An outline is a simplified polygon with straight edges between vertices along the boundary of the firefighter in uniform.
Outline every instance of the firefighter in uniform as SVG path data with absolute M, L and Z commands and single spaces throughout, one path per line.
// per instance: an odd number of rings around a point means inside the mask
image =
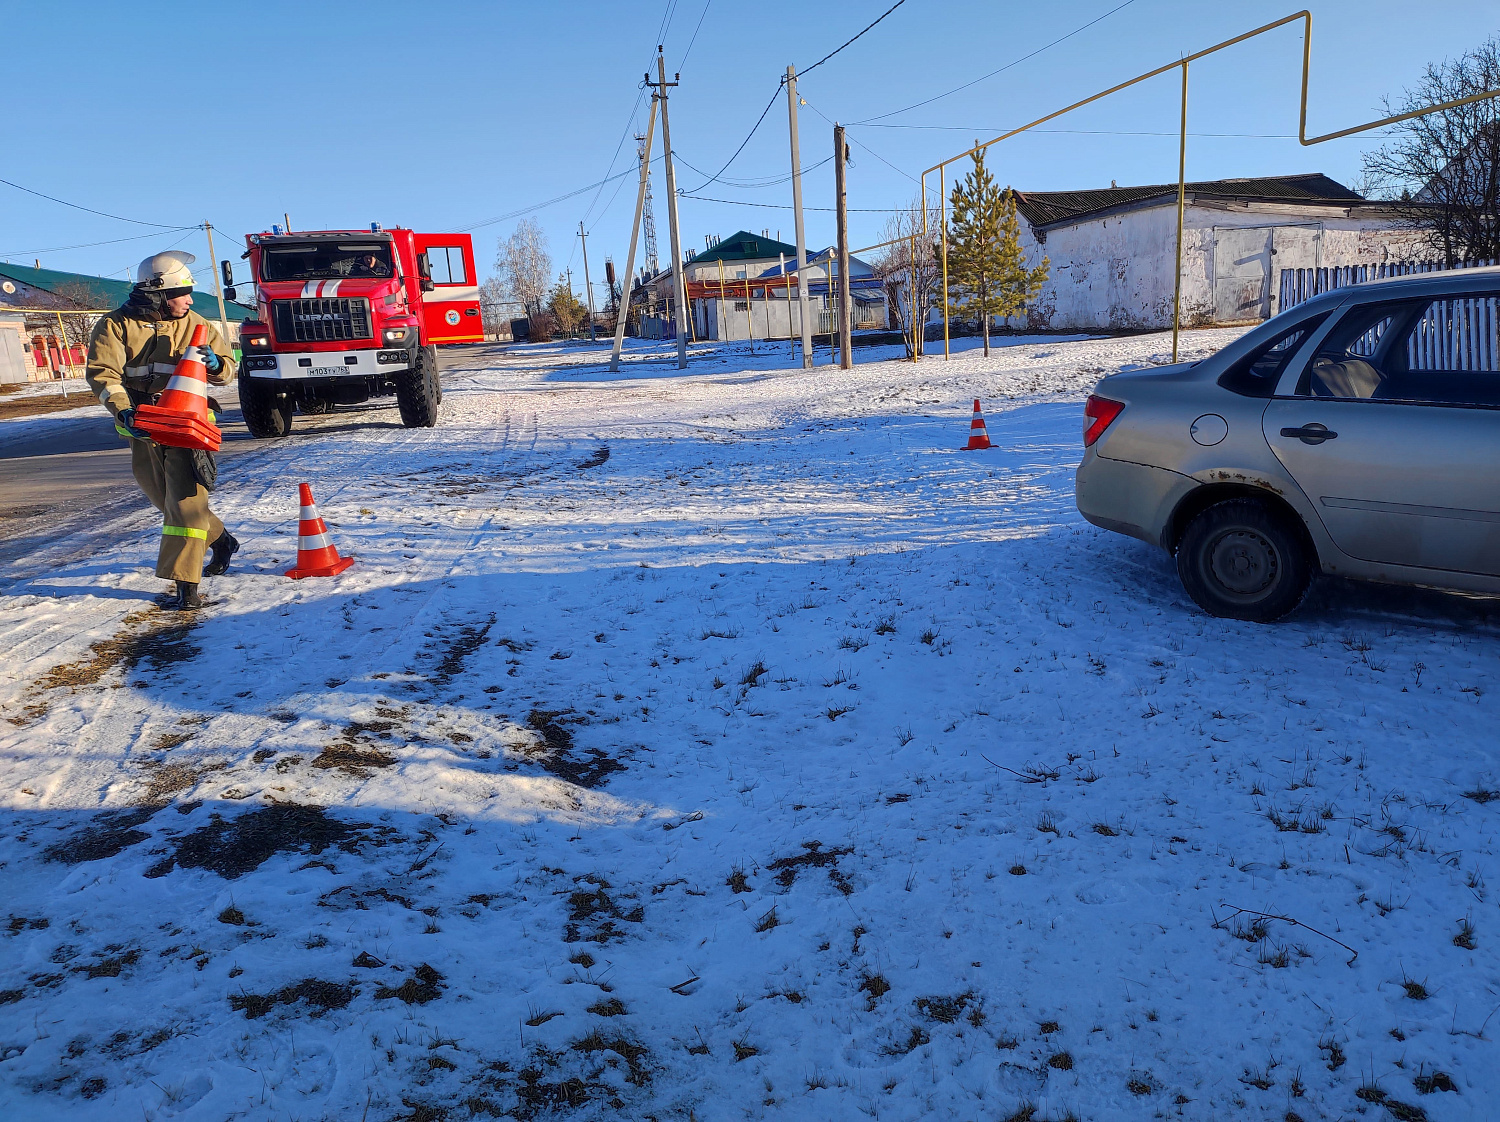
M 86 381 L 115 419 L 115 427 L 131 448 L 133 475 L 146 496 L 164 517 L 156 569 L 157 576 L 176 582 L 175 608 L 192 609 L 201 605 L 198 589 L 201 576 L 225 573 L 239 544 L 209 508 L 209 494 L 215 483 L 216 468 L 211 453 L 156 444 L 134 424 L 136 406 L 153 402 L 166 386 L 197 325 L 207 325 L 208 350 L 204 353 L 206 378 L 213 385 L 226 385 L 236 373 L 231 353 L 214 326 L 191 308 L 194 279 L 187 266 L 196 259 L 192 254 L 171 250 L 145 259 L 138 268 L 137 280 L 126 303 L 97 321 L 90 340 Z M 205 551 L 212 552 L 208 565 L 204 566 Z

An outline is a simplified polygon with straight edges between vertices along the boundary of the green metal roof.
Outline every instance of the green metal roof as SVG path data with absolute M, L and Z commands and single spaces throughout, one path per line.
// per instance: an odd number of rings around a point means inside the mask
M 94 301 L 92 310 L 112 309 L 124 304 L 133 286 L 131 282 L 56 270 L 21 266 L 0 262 L 0 276 L 51 293 L 59 289 L 78 288 L 85 290 Z M 217 298 L 214 293 L 194 289 L 194 308 L 207 319 L 217 318 Z M 252 318 L 255 313 L 254 309 L 226 300 L 225 315 L 228 320 L 238 322 Z M 8 303 L 0 293 L 0 303 Z
M 764 236 L 741 230 L 711 248 L 696 254 L 691 260 L 692 264 L 718 260 L 729 261 L 738 261 L 774 258 L 780 254 L 795 258 L 796 252 L 795 246 Z

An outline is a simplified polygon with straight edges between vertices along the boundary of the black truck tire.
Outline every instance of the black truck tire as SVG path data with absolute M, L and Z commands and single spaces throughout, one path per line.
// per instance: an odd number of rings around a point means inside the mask
M 396 394 L 402 422 L 405 427 L 434 427 L 437 422 L 441 397 L 439 365 L 435 347 L 428 346 L 417 350 L 413 367 L 395 374 Z
M 1315 561 L 1303 535 L 1283 516 L 1254 499 L 1233 499 L 1212 505 L 1192 519 L 1177 549 L 1177 566 L 1182 585 L 1194 601 L 1211 615 L 1259 623 L 1273 622 L 1299 606 L 1308 588 Z
M 331 412 L 333 407 L 331 402 L 321 397 L 315 397 L 299 401 L 297 408 L 300 413 L 310 416 L 319 416 Z
M 282 437 L 290 432 L 296 404 L 292 398 L 279 392 L 274 382 L 241 375 L 239 381 L 239 396 L 242 416 L 251 435 L 257 438 Z

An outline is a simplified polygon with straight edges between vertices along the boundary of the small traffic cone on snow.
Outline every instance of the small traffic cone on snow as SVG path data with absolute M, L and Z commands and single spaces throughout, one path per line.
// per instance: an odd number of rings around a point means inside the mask
M 992 448 L 988 435 L 980 405 L 980 401 L 976 398 L 973 403 L 973 413 L 971 423 L 971 431 L 965 450 L 980 450 Z
M 194 329 L 189 346 L 179 361 L 171 378 L 156 403 L 141 405 L 135 410 L 136 426 L 149 434 L 157 444 L 213 452 L 220 449 L 222 433 L 209 419 L 207 384 L 204 363 L 200 354 L 206 347 L 207 326 L 199 324 Z
M 300 486 L 300 510 L 297 565 L 285 574 L 288 578 L 297 579 L 318 576 L 332 576 L 341 573 L 353 564 L 354 557 L 341 557 L 331 540 L 326 524 L 319 515 L 309 485 L 303 482 Z

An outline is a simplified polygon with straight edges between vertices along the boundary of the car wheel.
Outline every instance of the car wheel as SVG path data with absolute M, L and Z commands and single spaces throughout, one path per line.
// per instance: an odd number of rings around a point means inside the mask
M 1197 604 L 1213 616 L 1256 622 L 1272 622 L 1293 610 L 1304 598 L 1311 576 L 1311 556 L 1299 528 L 1261 502 L 1251 499 L 1236 499 L 1215 504 L 1196 516 L 1183 534 L 1177 552 L 1177 569 L 1184 588 Z

